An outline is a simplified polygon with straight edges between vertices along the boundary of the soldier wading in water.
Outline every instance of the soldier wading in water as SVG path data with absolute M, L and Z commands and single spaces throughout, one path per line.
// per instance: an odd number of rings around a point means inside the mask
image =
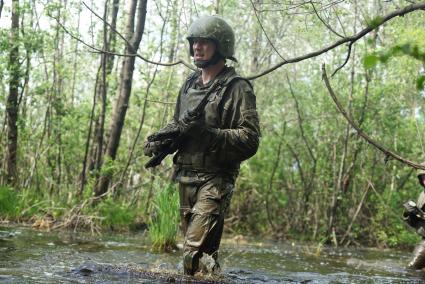
M 416 203 L 412 201 L 409 201 L 404 204 L 405 210 L 403 214 L 403 218 L 408 225 L 415 229 L 418 234 L 422 237 L 422 240 L 417 244 L 413 253 L 413 257 L 408 266 L 409 268 L 416 269 L 421 269 L 425 268 L 425 209 L 425 170 L 419 170 L 417 175 L 419 183 L 422 187 L 421 192 Z
M 199 259 L 205 254 L 214 260 L 207 272 L 219 272 L 218 252 L 222 234 L 225 214 L 228 209 L 241 162 L 253 156 L 257 151 L 260 136 L 259 121 L 256 109 L 256 99 L 251 84 L 235 72 L 234 68 L 226 66 L 226 58 L 235 61 L 234 54 L 235 37 L 232 28 L 219 16 L 204 16 L 193 22 L 189 29 L 187 38 L 191 55 L 198 70 L 189 76 L 180 90 L 175 108 L 173 122 L 157 133 L 171 129 L 178 129 L 180 137 L 184 138 L 173 158 L 175 170 L 174 176 L 179 185 L 181 228 L 184 235 L 183 264 L 185 274 L 192 275 L 204 268 Z M 148 137 L 144 150 L 147 156 L 156 155 L 171 145 L 172 139 L 151 142 Z M 205 96 L 208 100 L 200 115 L 194 116 L 191 112 Z

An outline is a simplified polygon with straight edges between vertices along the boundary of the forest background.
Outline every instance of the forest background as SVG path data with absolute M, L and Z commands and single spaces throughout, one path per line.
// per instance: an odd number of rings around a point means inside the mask
M 171 119 L 178 90 L 192 70 L 185 34 L 191 22 L 200 15 L 219 14 L 231 24 L 236 34 L 236 69 L 244 76 L 253 77 L 278 64 L 278 68 L 253 80 L 262 131 L 261 145 L 256 156 L 243 163 L 225 228 L 227 233 L 332 243 L 336 245 L 362 244 L 382 247 L 412 244 L 419 238 L 402 223 L 403 202 L 416 198 L 420 190 L 414 169 L 391 159 L 362 138 L 337 110 L 322 79 L 321 65 L 325 63 L 329 74 L 337 71 L 329 80 L 343 107 L 364 132 L 389 150 L 417 163 L 425 160 L 424 137 L 425 20 L 424 3 L 419 1 L 337 0 L 315 1 L 226 1 L 146 0 L 64 1 L 0 0 L 0 218 L 4 221 L 24 221 L 45 229 L 88 229 L 95 233 L 107 228 L 116 230 L 149 228 L 151 238 L 158 247 L 173 245 L 177 233 L 178 197 L 175 185 L 169 182 L 172 169 L 170 157 L 154 170 L 145 170 L 144 165 L 149 159 L 143 155 L 143 143 L 147 136 L 166 125 Z M 390 19 L 384 17 L 405 7 L 415 8 Z M 368 31 L 355 39 L 351 37 L 369 27 Z

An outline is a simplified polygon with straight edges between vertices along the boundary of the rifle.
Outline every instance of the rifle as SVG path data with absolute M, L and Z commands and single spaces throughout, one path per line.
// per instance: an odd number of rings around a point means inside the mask
M 187 112 L 183 118 L 175 123 L 169 125 L 163 129 L 147 137 L 148 142 L 162 141 L 168 139 L 172 139 L 172 143 L 161 152 L 154 156 L 145 164 L 145 168 L 155 167 L 159 165 L 166 156 L 173 153 L 179 149 L 184 142 L 187 136 L 180 132 L 179 124 L 181 124 L 185 121 L 192 121 L 200 118 L 203 113 L 204 113 L 205 107 L 211 94 L 216 91 L 218 87 L 222 85 L 222 80 L 217 80 L 211 87 L 199 103 L 195 108 Z

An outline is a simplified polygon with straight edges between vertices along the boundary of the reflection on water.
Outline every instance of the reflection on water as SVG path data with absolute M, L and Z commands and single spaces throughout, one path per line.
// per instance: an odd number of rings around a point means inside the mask
M 181 273 L 180 252 L 161 254 L 151 252 L 145 234 L 121 234 L 92 237 L 83 233 L 35 231 L 27 228 L 7 227 L 0 227 L 0 282 L 7 283 L 153 283 L 152 279 L 131 271 L 138 269 L 175 274 Z M 421 283 L 425 283 L 425 272 L 405 270 L 405 265 L 409 262 L 410 253 L 392 250 L 357 248 L 346 248 L 338 249 L 323 247 L 319 249 L 313 246 L 268 242 L 239 243 L 229 239 L 222 242 L 221 258 L 223 281 L 241 283 Z M 163 283 L 165 278 L 156 282 Z M 119 269 L 109 269 L 113 266 Z

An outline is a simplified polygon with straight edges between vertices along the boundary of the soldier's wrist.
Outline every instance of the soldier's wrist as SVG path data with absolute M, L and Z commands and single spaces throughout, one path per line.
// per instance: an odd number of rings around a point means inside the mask
M 211 135 L 215 137 L 219 137 L 221 134 L 221 132 L 222 130 L 218 128 L 208 127 L 206 127 L 206 131 L 211 134 Z

